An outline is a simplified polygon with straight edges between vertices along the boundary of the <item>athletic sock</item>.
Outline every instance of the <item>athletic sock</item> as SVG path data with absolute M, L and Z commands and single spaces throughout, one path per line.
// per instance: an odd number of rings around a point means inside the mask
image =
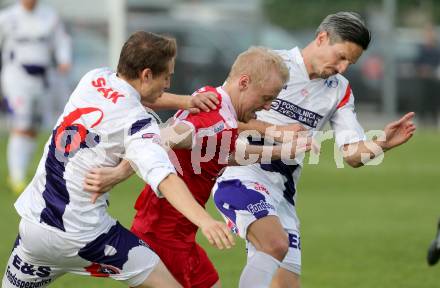
M 7 150 L 9 174 L 11 181 L 16 183 L 25 181 L 28 167 L 32 159 L 35 148 L 36 142 L 35 138 L 30 137 L 22 135 L 12 134 L 9 139 Z
M 240 278 L 239 285 L 240 288 L 265 288 L 269 287 L 273 277 L 280 265 L 280 261 L 279 261 L 270 255 L 257 250 L 256 253 L 251 257 L 249 257 L 246 265 L 244 268 Z

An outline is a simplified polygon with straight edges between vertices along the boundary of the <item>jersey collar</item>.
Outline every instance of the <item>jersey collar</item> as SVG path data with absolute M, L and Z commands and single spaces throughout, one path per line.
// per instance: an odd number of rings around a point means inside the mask
M 111 83 L 112 82 L 117 83 L 117 84 L 120 88 L 122 90 L 127 93 L 127 97 L 129 95 L 135 96 L 139 101 L 141 99 L 140 95 L 136 89 L 127 82 L 124 80 L 118 77 L 117 77 L 115 72 L 113 72 L 110 76 Z
M 303 57 L 299 48 L 300 47 L 296 47 L 290 50 L 293 56 L 293 61 L 297 64 L 303 78 L 309 81 L 310 81 L 310 79 L 305 65 Z
M 222 102 L 226 104 L 227 105 L 229 110 L 233 113 L 235 119 L 237 120 L 237 114 L 235 110 L 229 95 L 227 93 L 223 88 L 222 86 L 216 88 L 217 92 L 221 94 L 222 98 Z

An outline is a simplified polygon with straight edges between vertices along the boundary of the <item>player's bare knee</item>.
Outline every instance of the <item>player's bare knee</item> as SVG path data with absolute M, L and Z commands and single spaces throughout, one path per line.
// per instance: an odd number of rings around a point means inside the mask
M 261 248 L 262 252 L 263 252 L 270 255 L 276 259 L 280 261 L 282 261 L 288 252 L 289 246 L 288 239 L 286 238 L 273 238 L 268 241 L 266 241 L 262 243 Z

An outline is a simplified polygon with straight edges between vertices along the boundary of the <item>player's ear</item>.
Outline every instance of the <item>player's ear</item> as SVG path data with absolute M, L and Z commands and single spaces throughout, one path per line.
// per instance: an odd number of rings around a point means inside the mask
M 239 87 L 240 91 L 246 90 L 249 87 L 250 83 L 250 79 L 249 75 L 241 75 L 239 79 Z
M 324 31 L 320 31 L 316 37 L 316 42 L 318 46 L 320 46 L 325 43 L 329 40 L 329 37 L 328 32 Z
M 141 71 L 140 75 L 140 79 L 142 83 L 145 82 L 151 82 L 149 81 L 153 80 L 153 74 L 151 69 L 149 68 L 145 68 L 145 69 Z

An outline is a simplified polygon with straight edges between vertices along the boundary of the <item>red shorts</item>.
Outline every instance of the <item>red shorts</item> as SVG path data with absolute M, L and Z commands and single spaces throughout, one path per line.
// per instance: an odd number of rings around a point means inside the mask
M 218 273 L 203 248 L 196 243 L 190 248 L 187 249 L 167 247 L 160 244 L 167 240 L 156 239 L 151 235 L 138 233 L 136 230 L 132 229 L 134 233 L 148 244 L 153 251 L 157 254 L 174 277 L 184 288 L 211 288 L 219 279 Z

